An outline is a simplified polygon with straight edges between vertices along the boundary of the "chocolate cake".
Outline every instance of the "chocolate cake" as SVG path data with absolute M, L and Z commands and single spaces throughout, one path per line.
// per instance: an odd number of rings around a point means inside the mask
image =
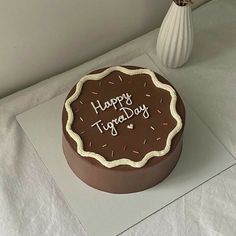
M 176 165 L 181 153 L 183 140 L 183 132 L 185 121 L 185 110 L 184 105 L 179 95 L 170 83 L 160 75 L 148 69 L 128 66 L 115 66 L 95 71 L 81 78 L 77 84 L 72 88 L 67 97 L 63 109 L 62 119 L 63 129 L 63 150 L 68 163 L 73 172 L 83 181 L 94 188 L 113 193 L 128 193 L 140 191 L 154 186 L 162 181 L 169 175 Z

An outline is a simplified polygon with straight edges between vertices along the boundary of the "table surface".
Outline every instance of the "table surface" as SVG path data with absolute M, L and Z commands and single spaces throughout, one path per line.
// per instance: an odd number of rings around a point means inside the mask
M 214 0 L 194 11 L 195 37 L 195 42 L 192 56 L 187 64 L 183 68 L 174 70 L 164 68 L 160 64 L 155 54 L 155 46 L 158 30 L 149 33 L 83 65 L 61 74 L 0 100 L 0 200 L 1 204 L 0 219 L 0 235 L 86 235 L 79 221 L 72 213 L 48 171 L 42 163 L 35 150 L 16 121 L 15 116 L 62 93 L 70 88 L 81 76 L 94 69 L 108 64 L 112 65 L 119 64 L 146 53 L 180 92 L 203 121 L 232 155 L 236 158 L 236 105 L 236 0 Z M 129 229 L 122 235 L 236 235 L 236 227 L 234 227 L 236 220 L 236 166 L 233 166 L 216 177 L 205 183 L 153 215 Z

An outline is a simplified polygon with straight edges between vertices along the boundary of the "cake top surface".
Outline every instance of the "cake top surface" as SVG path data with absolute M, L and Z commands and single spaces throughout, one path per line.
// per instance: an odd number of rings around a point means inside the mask
M 80 79 L 67 98 L 65 104 L 65 109 L 67 114 L 67 118 L 65 126 L 66 131 L 76 144 L 76 151 L 80 156 L 94 158 L 107 168 L 111 168 L 122 165 L 127 165 L 136 168 L 142 168 L 152 157 L 162 157 L 170 151 L 172 139 L 183 128 L 182 120 L 176 109 L 177 96 L 173 87 L 168 84 L 159 81 L 155 73 L 148 69 L 136 68 L 129 69 L 125 67 L 115 66 L 98 72 L 87 75 Z

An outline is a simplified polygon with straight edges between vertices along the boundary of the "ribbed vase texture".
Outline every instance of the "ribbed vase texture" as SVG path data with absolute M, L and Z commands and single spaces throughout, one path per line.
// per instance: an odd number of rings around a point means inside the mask
M 158 57 L 163 65 L 170 68 L 176 68 L 181 66 L 186 63 L 190 56 L 192 51 L 194 34 L 193 32 L 192 13 L 190 5 L 183 6 L 179 6 L 174 2 L 173 2 L 161 26 L 157 41 L 157 46 L 156 48 Z

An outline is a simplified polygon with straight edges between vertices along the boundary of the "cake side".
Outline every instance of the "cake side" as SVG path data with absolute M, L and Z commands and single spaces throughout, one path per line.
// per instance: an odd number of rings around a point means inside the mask
M 128 166 L 119 166 L 112 168 L 107 168 L 103 166 L 98 162 L 91 158 L 89 158 L 91 161 L 85 158 L 79 157 L 78 153 L 73 150 L 68 142 L 64 136 L 63 138 L 63 149 L 67 162 L 69 166 L 76 176 L 82 180 L 83 182 L 92 187 L 106 192 L 118 194 L 124 194 L 138 192 L 152 187 L 158 184 L 168 177 L 172 171 L 175 167 L 179 159 L 182 149 L 183 141 L 182 136 L 176 145 L 174 150 L 173 148 L 164 158 L 154 158 L 148 161 L 148 164 L 141 168 L 135 168 Z

